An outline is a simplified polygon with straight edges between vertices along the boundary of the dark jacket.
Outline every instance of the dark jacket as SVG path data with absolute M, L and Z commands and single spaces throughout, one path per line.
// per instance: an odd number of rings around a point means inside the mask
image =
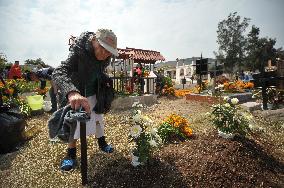
M 98 74 L 99 72 L 103 72 L 110 62 L 110 58 L 104 61 L 98 60 L 95 56 L 94 49 L 91 43 L 91 37 L 96 34 L 90 32 L 83 32 L 80 36 L 75 42 L 74 46 L 70 47 L 70 53 L 66 61 L 62 62 L 61 65 L 54 70 L 52 75 L 52 79 L 58 87 L 59 91 L 63 97 L 63 99 L 66 99 L 69 92 L 74 91 L 78 91 L 81 95 L 85 96 L 85 88 L 88 81 L 90 81 L 94 74 Z
M 76 129 L 76 119 L 69 116 L 72 111 L 69 105 L 65 106 L 67 102 L 67 97 L 68 93 L 72 91 L 76 91 L 85 96 L 85 89 L 94 76 L 98 75 L 98 77 L 103 74 L 106 67 L 110 62 L 110 58 L 104 61 L 100 61 L 96 59 L 90 38 L 95 33 L 86 32 L 81 34 L 79 38 L 76 40 L 75 45 L 70 48 L 70 53 L 66 61 L 62 62 L 60 66 L 54 70 L 52 75 L 52 79 L 57 86 L 61 101 L 61 108 L 52 115 L 48 122 L 49 132 L 50 138 L 53 138 L 57 136 L 63 140 L 70 141 L 73 137 L 74 133 Z M 103 77 L 96 80 L 98 83 L 91 83 L 97 85 L 93 87 L 100 86 L 103 81 Z M 99 100 L 97 95 L 98 104 L 105 100 L 102 93 L 99 98 Z M 105 108 L 99 107 L 100 108 L 104 109 Z
M 43 89 L 46 87 L 46 81 L 48 80 L 50 81 L 52 79 L 51 76 L 54 70 L 54 68 L 52 67 L 48 67 L 46 68 L 42 68 L 36 71 L 35 73 L 37 77 L 40 81 L 41 85 L 40 83 L 40 88 Z

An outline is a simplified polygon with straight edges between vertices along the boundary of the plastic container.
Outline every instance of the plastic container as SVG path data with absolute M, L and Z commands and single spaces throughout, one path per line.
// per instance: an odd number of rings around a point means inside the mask
M 43 101 L 44 103 L 43 96 L 41 95 L 35 95 L 31 96 L 27 96 L 27 100 L 28 104 L 31 108 L 33 110 L 39 110 L 43 108 Z
M 44 101 L 43 104 L 43 110 L 47 112 L 51 110 L 52 109 L 52 105 L 51 101 Z

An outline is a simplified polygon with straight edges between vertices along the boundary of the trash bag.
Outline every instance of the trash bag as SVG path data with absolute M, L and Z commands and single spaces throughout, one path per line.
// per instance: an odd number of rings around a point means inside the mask
M 24 138 L 23 136 L 26 124 L 26 122 L 21 114 L 14 112 L 4 112 L 0 113 L 0 152 L 1 154 L 10 152 L 14 150 L 23 140 L 24 142 Z

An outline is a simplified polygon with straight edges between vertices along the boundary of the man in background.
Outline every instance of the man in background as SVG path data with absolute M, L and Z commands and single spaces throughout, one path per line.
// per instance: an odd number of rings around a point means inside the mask
M 49 89 L 49 93 L 51 100 L 52 105 L 52 109 L 48 112 L 52 113 L 56 111 L 57 109 L 57 101 L 56 97 L 57 89 L 55 85 L 52 81 L 51 76 L 54 70 L 54 68 L 50 67 L 46 67 L 48 68 L 40 68 L 42 69 L 32 71 L 27 73 L 26 75 L 26 79 L 29 81 L 40 81 L 40 89 L 44 89 L 46 86 L 46 82 L 49 81 L 50 81 L 51 85 L 51 88 Z
M 15 61 L 15 62 L 12 66 L 8 74 L 8 79 L 17 79 L 22 78 L 22 74 L 21 69 L 19 65 L 19 61 Z

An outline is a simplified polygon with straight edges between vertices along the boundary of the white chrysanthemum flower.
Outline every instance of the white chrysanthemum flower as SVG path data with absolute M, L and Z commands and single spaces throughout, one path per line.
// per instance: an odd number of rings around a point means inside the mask
M 229 106 L 230 108 L 230 104 L 229 103 L 225 103 L 224 106 L 228 108 Z
M 142 104 L 138 104 L 137 107 L 141 107 L 142 109 L 143 105 Z
M 139 114 L 137 114 L 133 116 L 133 120 L 136 122 L 140 122 L 141 120 L 141 115 Z
M 141 135 L 142 129 L 139 125 L 135 125 L 130 128 L 130 132 L 131 136 L 135 138 L 139 137 L 140 133 Z
M 231 103 L 235 105 L 236 104 L 238 104 L 239 100 L 237 98 L 233 98 L 232 100 L 231 98 Z
M 149 142 L 150 145 L 154 147 L 157 147 L 157 142 L 155 140 L 151 139 Z
M 154 122 L 147 116 L 143 116 L 143 120 L 148 124 L 152 124 Z
M 132 106 L 132 107 L 136 107 L 139 103 L 140 102 L 134 102 Z
M 157 129 L 156 128 L 152 128 L 150 132 L 151 132 L 152 135 L 156 135 L 157 133 Z

